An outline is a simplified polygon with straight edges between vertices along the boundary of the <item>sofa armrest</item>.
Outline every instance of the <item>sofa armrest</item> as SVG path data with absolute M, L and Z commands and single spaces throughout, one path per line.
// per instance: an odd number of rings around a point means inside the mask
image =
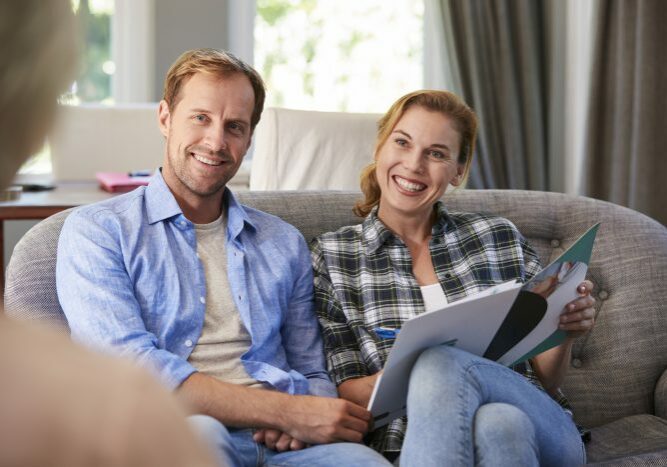
M 667 370 L 664 370 L 656 386 L 654 397 L 655 405 L 655 415 L 664 419 L 667 419 Z

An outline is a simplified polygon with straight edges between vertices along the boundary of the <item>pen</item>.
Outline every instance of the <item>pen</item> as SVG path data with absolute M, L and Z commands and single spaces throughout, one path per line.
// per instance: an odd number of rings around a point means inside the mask
M 377 327 L 372 330 L 379 338 L 384 339 L 395 339 L 400 331 L 400 329 L 384 327 Z
M 128 172 L 128 176 L 131 177 L 147 177 L 152 175 L 152 171 L 148 170 L 138 170 L 136 171 L 132 171 Z

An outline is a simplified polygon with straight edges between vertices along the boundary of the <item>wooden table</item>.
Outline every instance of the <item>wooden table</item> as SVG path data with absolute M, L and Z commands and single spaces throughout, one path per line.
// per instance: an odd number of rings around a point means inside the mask
M 66 209 L 107 199 L 116 195 L 104 191 L 99 188 L 96 182 L 59 183 L 54 190 L 39 192 L 23 192 L 18 200 L 0 202 L 0 305 L 4 292 L 4 282 L 5 278 L 4 263 L 4 221 L 9 220 L 41 220 Z

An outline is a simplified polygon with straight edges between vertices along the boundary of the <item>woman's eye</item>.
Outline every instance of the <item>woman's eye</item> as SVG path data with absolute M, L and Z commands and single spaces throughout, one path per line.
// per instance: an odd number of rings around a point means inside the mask
M 194 117 L 195 120 L 199 122 L 205 122 L 206 120 L 206 116 L 202 114 L 199 114 Z
M 442 160 L 446 158 L 445 154 L 439 151 L 431 151 L 428 153 L 429 157 L 439 160 Z
M 407 140 L 400 138 L 399 138 L 395 140 L 395 141 L 397 145 L 403 147 L 408 145 L 408 144 Z

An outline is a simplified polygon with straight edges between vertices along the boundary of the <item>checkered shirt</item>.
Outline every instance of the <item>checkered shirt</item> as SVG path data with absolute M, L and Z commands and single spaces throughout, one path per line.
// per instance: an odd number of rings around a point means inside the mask
M 316 308 L 322 329 L 329 373 L 337 386 L 349 379 L 372 375 L 383 368 L 394 341 L 380 338 L 372 331 L 377 327 L 400 328 L 405 321 L 425 311 L 421 291 L 412 271 L 412 260 L 407 246 L 378 219 L 376 207 L 362 223 L 318 236 L 311 245 L 314 274 Z M 441 202 L 435 206 L 438 215 L 429 245 L 436 274 L 449 304 L 491 286 L 514 279 L 529 280 L 540 270 L 539 258 L 512 223 L 502 217 L 473 213 L 448 213 Z M 366 441 L 370 446 L 389 457 L 394 456 L 400 451 L 407 423 L 406 418 L 402 417 L 369 434 Z M 527 363 L 516 368 L 541 389 L 540 383 Z M 561 393 L 555 399 L 569 411 L 567 402 Z

